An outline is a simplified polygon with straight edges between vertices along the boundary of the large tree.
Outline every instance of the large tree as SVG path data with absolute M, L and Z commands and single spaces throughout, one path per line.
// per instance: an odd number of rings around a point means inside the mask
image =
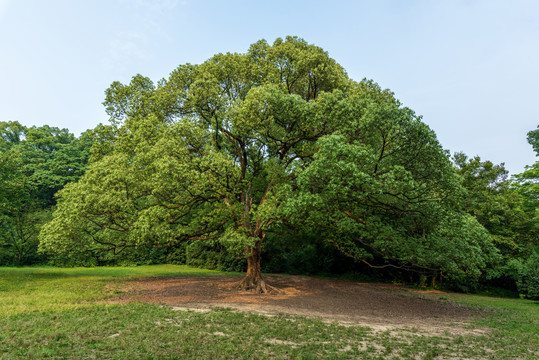
M 441 201 L 447 213 L 453 208 L 451 193 L 459 190 L 452 181 L 448 159 L 431 132 L 411 110 L 402 107 L 389 92 L 368 81 L 358 83 L 349 79 L 343 69 L 321 49 L 298 38 L 276 39 L 272 46 L 263 41 L 253 44 L 245 54 L 219 54 L 199 65 L 181 65 L 157 85 L 139 74 L 127 85 L 116 82 L 107 90 L 105 104 L 112 124 L 95 129 L 95 144 L 92 149 L 93 163 L 83 178 L 62 191 L 54 218 L 41 234 L 42 250 L 55 252 L 90 251 L 117 251 L 142 245 L 173 246 L 183 241 L 215 239 L 247 258 L 247 273 L 241 284 L 242 288 L 265 292 L 267 287 L 260 274 L 261 247 L 267 233 L 281 226 L 297 227 L 306 225 L 297 215 L 312 212 L 323 218 L 335 216 L 322 206 L 307 207 L 293 200 L 298 196 L 304 200 L 314 178 L 324 179 L 322 194 L 331 192 L 351 206 L 330 208 L 362 224 L 361 215 L 353 205 L 358 197 L 368 199 L 360 204 L 374 215 L 368 219 L 371 236 L 378 229 L 384 233 L 393 224 L 393 234 L 406 232 L 403 223 L 420 233 L 444 226 L 433 217 L 422 227 L 420 217 Z M 408 238 L 394 237 L 390 257 L 398 256 L 398 244 Z M 333 173 L 323 173 L 324 167 L 340 162 L 344 165 Z M 449 244 L 452 238 L 440 235 L 428 241 Z M 367 169 L 369 176 L 353 178 L 357 169 Z M 354 239 L 362 239 L 362 229 L 357 229 Z M 392 231 L 388 231 L 384 237 L 389 244 Z M 416 252 L 414 256 L 424 258 L 430 255 Z M 350 229 L 338 227 L 343 235 Z M 384 252 L 388 246 L 375 249 Z

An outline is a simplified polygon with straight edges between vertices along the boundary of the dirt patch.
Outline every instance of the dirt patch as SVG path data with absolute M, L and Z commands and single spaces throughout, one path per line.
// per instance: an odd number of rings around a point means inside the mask
M 205 311 L 214 307 L 223 307 L 270 316 L 278 314 L 287 314 L 321 318 L 325 321 L 336 321 L 342 324 L 367 326 L 379 331 L 391 331 L 407 329 L 416 332 L 435 334 L 485 334 L 483 329 L 469 329 L 468 323 L 478 313 L 472 309 L 446 301 L 439 300 L 441 293 L 434 294 L 410 289 L 399 285 L 376 283 L 360 283 L 341 280 L 315 278 L 300 276 L 275 275 L 265 277 L 270 284 L 280 289 L 279 293 L 267 294 L 257 294 L 239 291 L 236 286 L 240 278 L 234 277 L 195 277 L 147 278 L 132 282 L 120 289 L 121 294 L 110 301 L 118 303 L 137 301 L 170 305 L 177 310 Z

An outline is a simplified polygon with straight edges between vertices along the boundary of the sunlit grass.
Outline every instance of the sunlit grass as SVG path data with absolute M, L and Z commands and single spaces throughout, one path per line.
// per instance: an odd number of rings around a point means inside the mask
M 539 302 L 530 300 L 509 298 L 491 297 L 475 295 L 457 294 L 449 294 L 448 299 L 454 301 L 479 308 L 488 310 L 484 315 L 475 322 L 475 326 L 483 326 L 489 328 L 490 334 L 482 339 L 485 343 L 490 343 L 491 348 L 497 349 L 496 353 L 499 359 L 515 357 L 535 359 L 539 358 Z
M 54 311 L 91 306 L 93 302 L 104 299 L 112 294 L 105 289 L 106 284 L 113 281 L 118 282 L 141 277 L 164 276 L 218 276 L 224 274 L 216 271 L 201 269 L 180 265 L 156 265 L 152 266 L 122 267 L 72 268 L 37 267 L 19 268 L 0 268 L 0 317 L 16 314 L 20 314 L 35 311 Z

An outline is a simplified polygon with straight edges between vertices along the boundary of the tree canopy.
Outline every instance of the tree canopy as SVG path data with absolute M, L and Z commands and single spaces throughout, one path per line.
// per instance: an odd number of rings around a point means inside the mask
M 92 164 L 78 182 L 68 184 L 59 194 L 58 206 L 53 219 L 41 233 L 41 250 L 59 253 L 112 251 L 117 252 L 141 246 L 175 246 L 185 241 L 214 241 L 225 245 L 237 255 L 246 257 L 248 266 L 242 288 L 265 292 L 266 286 L 260 274 L 261 247 L 268 234 L 284 227 L 300 232 L 307 228 L 320 227 L 322 236 L 350 256 L 368 263 L 374 258 L 382 262 L 376 266 L 398 266 L 419 271 L 445 272 L 456 277 L 476 276 L 496 254 L 487 234 L 475 219 L 464 213 L 464 191 L 449 159 L 432 132 L 413 111 L 403 106 L 392 93 L 367 80 L 357 82 L 349 79 L 344 69 L 323 50 L 296 37 L 287 37 L 270 44 L 263 40 L 251 45 L 247 53 L 217 54 L 200 65 L 182 64 L 158 84 L 140 75 L 134 76 L 129 84 L 113 83 L 106 92 L 105 106 L 112 122 L 93 130 Z

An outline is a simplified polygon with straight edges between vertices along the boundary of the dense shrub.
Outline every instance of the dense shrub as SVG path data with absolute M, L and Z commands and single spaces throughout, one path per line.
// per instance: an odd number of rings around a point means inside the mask
M 102 253 L 85 252 L 57 255 L 49 255 L 48 260 L 48 264 L 53 266 L 66 267 L 82 266 L 86 267 L 97 266 L 122 266 L 145 265 L 166 263 L 167 249 L 156 248 L 149 246 L 141 246 L 134 248 L 128 248 L 116 254 L 108 252 Z
M 67 255 L 49 255 L 47 263 L 52 266 L 63 267 L 79 267 L 77 266 L 88 267 L 96 266 L 100 265 L 99 259 L 95 254 L 81 253 L 74 253 Z
M 0 247 L 0 266 L 9 266 L 13 264 L 14 262 L 14 256 L 6 249 Z
M 246 270 L 247 266 L 245 258 L 236 258 L 222 246 L 218 244 L 206 243 L 199 241 L 195 241 L 185 247 L 185 254 L 186 264 L 191 266 L 223 271 L 235 271 L 242 272 Z
M 519 268 L 517 282 L 519 292 L 529 299 L 539 300 L 539 252 L 534 251 L 527 261 L 523 262 Z
M 186 242 L 182 242 L 177 246 L 173 248 L 169 249 L 166 257 L 165 262 L 169 264 L 174 264 L 183 265 L 187 263 L 186 249 L 189 244 Z
M 289 234 L 283 235 L 269 234 L 270 240 L 264 244 L 264 252 L 261 265 L 263 272 L 271 273 L 307 274 L 328 273 L 340 274 L 357 270 L 353 260 L 338 252 L 335 247 L 324 240 L 323 236 L 314 233 L 312 234 Z

